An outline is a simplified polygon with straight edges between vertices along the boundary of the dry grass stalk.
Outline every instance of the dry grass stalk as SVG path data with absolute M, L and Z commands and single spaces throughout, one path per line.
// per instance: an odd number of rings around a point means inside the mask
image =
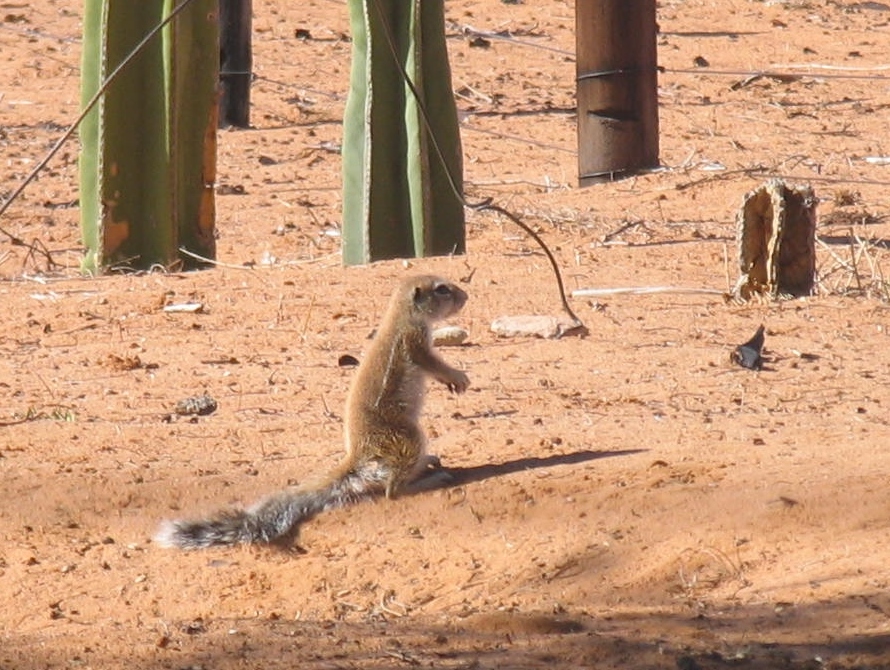
M 862 297 L 880 300 L 884 302 L 890 302 L 890 283 L 885 278 L 881 263 L 884 245 L 878 242 L 862 238 L 851 230 L 848 237 L 849 243 L 846 258 L 841 251 L 816 238 L 818 245 L 827 252 L 830 258 L 830 265 L 818 271 L 817 286 L 819 294 Z

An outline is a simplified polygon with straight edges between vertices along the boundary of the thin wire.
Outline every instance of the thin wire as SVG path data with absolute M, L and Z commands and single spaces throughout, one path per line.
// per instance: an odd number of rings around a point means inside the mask
M 573 58 L 576 56 L 575 52 L 547 45 L 540 44 L 516 38 L 513 35 L 490 31 L 485 31 L 474 28 L 471 26 L 455 26 L 462 36 L 474 36 L 483 37 L 487 39 L 498 40 L 510 42 L 520 46 L 524 46 L 559 54 Z
M 524 143 L 533 146 L 559 152 L 568 153 L 574 155 L 578 153 L 576 150 L 558 146 L 519 136 L 500 132 L 482 128 L 468 124 L 462 126 L 466 130 L 492 136 L 500 139 L 511 140 Z
M 94 95 L 86 105 L 76 119 L 56 142 L 47 154 L 32 170 L 23 181 L 0 207 L 0 220 L 11 205 L 46 166 L 66 142 L 76 131 L 81 123 L 105 93 L 110 85 L 120 73 L 164 27 L 170 23 L 193 0 L 184 0 L 173 9 L 169 15 L 147 34 L 121 62 L 103 82 Z M 38 251 L 35 247 L 0 227 L 0 233 L 8 237 L 13 246 L 25 246 L 33 251 Z M 55 265 L 48 251 L 40 249 L 50 264 Z
M 829 79 L 876 80 L 890 80 L 890 76 L 880 75 L 841 74 L 789 73 L 777 72 L 769 69 L 752 71 L 736 70 L 716 70 L 709 68 L 696 68 L 692 69 L 659 67 L 661 73 L 704 75 L 733 76 L 747 77 L 752 76 L 810 76 Z M 547 51 L 557 53 L 566 57 L 570 61 L 574 62 L 577 54 L 573 51 L 536 43 L 516 38 L 511 35 L 481 30 L 467 26 L 462 29 L 458 27 L 463 35 L 473 35 L 506 42 L 518 46 Z M 852 67 L 802 63 L 772 66 L 779 69 L 786 68 L 793 69 L 836 70 L 857 72 L 878 71 L 890 70 L 890 65 L 881 65 L 870 67 Z
M 820 79 L 878 80 L 888 80 L 890 77 L 883 75 L 836 74 L 820 72 L 785 72 L 770 70 L 745 71 L 741 70 L 716 70 L 709 68 L 684 69 L 680 68 L 659 68 L 661 72 L 676 74 L 691 74 L 705 76 L 711 75 L 741 77 L 766 77 L 799 79 L 805 77 L 810 77 Z M 798 66 L 802 68 L 806 66 Z

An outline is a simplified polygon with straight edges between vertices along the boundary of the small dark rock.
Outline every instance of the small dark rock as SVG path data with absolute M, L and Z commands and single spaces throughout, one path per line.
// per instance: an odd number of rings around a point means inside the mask
M 338 359 L 338 367 L 355 367 L 359 365 L 359 360 L 355 357 L 349 354 L 343 354 Z
M 763 366 L 763 359 L 761 355 L 764 343 L 764 333 L 765 329 L 762 324 L 751 339 L 738 347 L 731 353 L 731 358 L 734 363 L 751 370 L 760 370 Z
M 188 416 L 204 416 L 213 413 L 218 407 L 217 401 L 209 395 L 205 393 L 204 395 L 186 398 L 176 403 L 175 410 L 176 414 Z

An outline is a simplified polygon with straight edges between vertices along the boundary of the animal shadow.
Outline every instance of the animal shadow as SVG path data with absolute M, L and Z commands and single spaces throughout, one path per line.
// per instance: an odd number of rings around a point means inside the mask
M 586 450 L 565 454 L 542 457 L 525 457 L 497 464 L 489 464 L 467 467 L 445 467 L 444 471 L 450 476 L 446 481 L 439 480 L 425 490 L 438 490 L 452 488 L 518 472 L 564 465 L 574 465 L 600 459 L 630 455 L 647 451 L 643 449 L 627 449 L 623 450 L 603 451 Z

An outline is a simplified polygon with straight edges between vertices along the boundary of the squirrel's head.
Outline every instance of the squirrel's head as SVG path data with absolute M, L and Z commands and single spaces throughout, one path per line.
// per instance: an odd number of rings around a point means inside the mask
M 444 279 L 434 276 L 417 276 L 405 280 L 402 285 L 410 297 L 413 309 L 417 314 L 430 321 L 437 321 L 448 317 L 458 312 L 466 302 L 468 296 L 462 289 Z

